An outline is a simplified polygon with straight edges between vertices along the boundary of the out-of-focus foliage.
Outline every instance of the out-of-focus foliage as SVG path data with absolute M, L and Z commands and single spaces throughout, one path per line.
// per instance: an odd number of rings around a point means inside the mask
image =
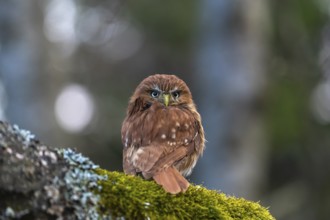
M 318 63 L 320 42 L 322 26 L 325 22 L 325 14 L 321 12 L 319 6 L 316 1 L 295 1 L 281 2 L 273 1 L 273 19 L 274 25 L 274 33 L 272 37 L 272 51 L 269 68 L 270 75 L 269 84 L 269 91 L 266 101 L 266 106 L 268 114 L 268 125 L 270 132 L 271 142 L 275 149 L 282 148 L 277 151 L 285 150 L 300 151 L 304 145 L 309 145 L 305 139 L 314 136 L 312 129 L 326 129 L 326 127 L 316 124 L 310 109 L 310 102 L 311 94 L 317 82 L 322 79 Z M 309 146 L 314 148 L 316 146 Z
M 327 193 L 330 185 L 327 177 L 329 173 L 328 165 L 330 139 L 329 138 L 329 126 L 317 121 L 317 115 L 312 111 L 314 102 L 312 100 L 314 91 L 318 84 L 324 80 L 319 59 L 322 46 L 322 32 L 328 18 L 319 1 L 301 0 L 303 1 L 272 1 L 271 18 L 273 25 L 273 32 L 271 36 L 271 53 L 269 65 L 269 86 L 266 98 L 266 114 L 269 140 L 272 147 L 271 154 L 271 163 L 269 175 L 269 189 L 281 191 L 292 194 L 277 201 L 273 208 L 281 210 L 288 203 L 294 203 L 298 204 L 288 213 L 281 213 L 283 219 L 300 219 L 309 218 L 326 219 L 330 195 Z
M 197 18 L 196 16 L 197 12 L 196 8 L 197 4 L 196 0 L 191 1 L 185 0 L 179 2 L 174 0 L 167 1 L 165 5 L 163 1 L 159 0 L 153 1 L 144 0 L 140 1 L 127 1 L 131 13 L 136 23 L 140 24 L 142 28 L 146 30 L 151 36 L 159 41 L 163 42 L 165 46 L 170 46 L 172 49 L 177 50 L 182 48 L 187 50 L 190 45 L 194 33 L 195 33 Z

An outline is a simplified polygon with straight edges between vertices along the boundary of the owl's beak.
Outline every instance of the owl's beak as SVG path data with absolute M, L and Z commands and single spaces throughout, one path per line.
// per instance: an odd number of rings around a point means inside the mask
M 163 101 L 165 106 L 168 106 L 169 104 L 170 99 L 170 95 L 168 94 L 163 94 Z

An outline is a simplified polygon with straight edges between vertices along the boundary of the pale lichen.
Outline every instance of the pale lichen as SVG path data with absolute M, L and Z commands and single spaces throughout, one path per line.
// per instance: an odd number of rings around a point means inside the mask
M 61 149 L 51 148 L 41 143 L 28 131 L 19 129 L 17 125 L 12 126 L 8 123 L 0 122 L 0 219 L 16 218 L 39 219 L 57 218 L 62 219 L 100 219 L 97 211 L 99 196 L 93 192 L 101 189 L 97 183 L 101 180 L 105 180 L 103 176 L 96 174 L 93 170 L 98 167 L 92 161 L 71 149 Z
M 97 185 L 98 181 L 107 179 L 108 177 L 96 174 L 93 170 L 100 166 L 94 164 L 89 158 L 85 157 L 79 153 L 77 153 L 71 149 L 67 149 L 58 149 L 59 154 L 70 164 L 70 169 L 66 173 L 64 179 L 66 189 L 67 187 L 68 197 L 70 200 L 75 202 L 74 212 L 78 219 L 99 219 L 100 217 L 97 211 L 97 205 L 99 201 L 99 195 L 94 193 L 93 190 L 101 190 L 101 186 Z

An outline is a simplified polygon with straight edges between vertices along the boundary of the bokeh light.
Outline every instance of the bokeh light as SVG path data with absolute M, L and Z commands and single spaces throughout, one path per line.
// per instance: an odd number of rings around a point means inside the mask
M 61 91 L 56 100 L 55 105 L 55 114 L 58 122 L 61 127 L 65 130 L 69 132 L 75 133 L 80 132 L 90 123 L 93 117 L 95 108 L 93 100 L 91 95 L 87 89 L 80 85 L 72 84 L 67 86 Z
M 73 52 L 76 46 L 75 24 L 76 16 L 76 6 L 72 0 L 53 0 L 48 3 L 46 8 L 46 12 L 44 22 L 44 29 L 45 35 L 49 41 L 56 43 L 61 43 L 65 45 L 63 48 L 69 54 Z

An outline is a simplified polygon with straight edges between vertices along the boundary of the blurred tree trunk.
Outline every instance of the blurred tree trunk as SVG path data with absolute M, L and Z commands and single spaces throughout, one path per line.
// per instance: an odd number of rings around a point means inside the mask
M 53 111 L 54 103 L 54 84 L 54 79 L 48 73 L 51 66 L 49 62 L 49 51 L 50 44 L 46 39 L 44 33 L 44 5 L 47 3 L 37 0 L 15 1 L 6 1 L 0 0 L 0 49 L 0 76 L 3 81 L 8 102 L 5 111 L 7 120 L 12 123 L 19 124 L 37 133 L 47 142 L 51 142 L 58 134 Z
M 266 165 L 267 149 L 261 111 L 262 92 L 265 85 L 265 72 L 264 68 L 266 51 L 265 46 L 265 29 L 267 18 L 266 2 L 262 0 L 237 0 L 233 1 L 217 0 L 202 0 L 200 6 L 199 33 L 197 37 L 196 60 L 196 70 L 195 75 L 199 83 L 196 87 L 197 93 L 197 103 L 203 119 L 207 142 L 205 154 L 199 163 L 196 172 L 198 177 L 197 182 L 202 183 L 209 188 L 221 190 L 226 193 L 256 199 L 265 180 L 264 173 Z
M 40 39 L 42 35 L 42 14 L 34 0 L 20 1 L 2 1 L 0 3 L 1 14 L 0 23 L 0 42 L 1 46 L 0 63 L 1 64 L 0 75 L 4 83 L 8 101 L 6 111 L 6 115 L 9 121 L 19 124 L 32 130 L 40 132 L 44 131 L 43 125 L 47 124 L 47 110 L 42 108 L 41 103 L 40 96 L 43 85 L 40 76 L 42 73 L 43 64 L 42 55 L 42 44 Z

